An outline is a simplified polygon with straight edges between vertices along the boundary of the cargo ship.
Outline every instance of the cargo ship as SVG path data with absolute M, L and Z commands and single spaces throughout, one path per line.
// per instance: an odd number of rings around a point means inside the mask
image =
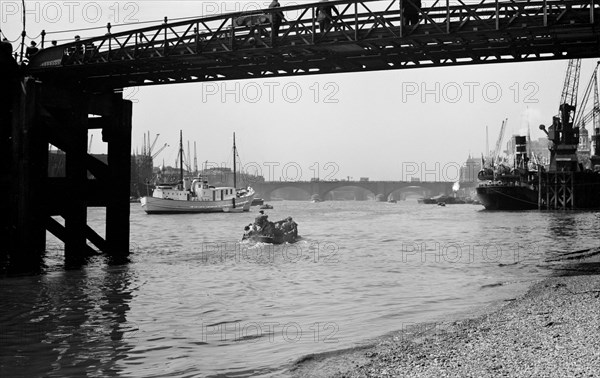
M 539 186 L 538 172 L 530 167 L 527 152 L 526 136 L 515 136 L 515 162 L 512 168 L 504 164 L 500 164 L 496 167 L 492 168 L 485 168 L 480 171 L 478 175 L 480 182 L 476 189 L 479 200 L 487 210 L 529 210 L 538 208 Z
M 594 93 L 593 108 L 588 114 L 581 110 L 576 117 L 578 80 L 581 61 L 570 59 L 558 115 L 553 117 L 552 124 L 547 130 L 543 124 L 539 127 L 547 136 L 549 142 L 550 162 L 547 167 L 537 164 L 531 164 L 527 151 L 527 138 L 523 136 L 515 136 L 516 149 L 513 167 L 502 165 L 482 169 L 477 176 L 480 182 L 476 190 L 480 202 L 489 210 L 529 210 L 534 209 L 567 210 L 600 209 L 600 110 L 597 86 L 597 73 L 600 63 L 596 67 L 584 96 L 583 105 L 587 103 L 589 93 Z M 577 147 L 581 144 L 580 131 L 585 129 L 585 123 L 592 121 L 594 134 L 592 138 L 592 152 L 589 162 L 583 163 Z

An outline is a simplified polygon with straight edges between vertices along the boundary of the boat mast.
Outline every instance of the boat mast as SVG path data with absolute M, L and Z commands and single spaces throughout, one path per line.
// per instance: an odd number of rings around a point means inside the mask
M 236 150 L 235 135 L 235 131 L 233 134 L 233 183 L 234 189 L 237 189 L 236 172 Z
M 196 141 L 194 141 L 194 177 L 198 177 L 198 167 L 197 154 Z
M 183 189 L 183 149 L 182 136 L 182 132 L 180 129 L 180 152 L 179 150 L 180 158 L 180 181 Z

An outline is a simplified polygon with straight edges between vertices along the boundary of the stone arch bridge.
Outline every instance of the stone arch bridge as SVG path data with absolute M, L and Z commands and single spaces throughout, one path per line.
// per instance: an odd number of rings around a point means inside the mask
M 434 194 L 450 194 L 454 183 L 450 182 L 414 182 L 392 181 L 307 181 L 295 182 L 276 181 L 272 182 L 254 183 L 250 185 L 257 191 L 257 196 L 270 201 L 272 193 L 278 189 L 291 188 L 301 189 L 311 195 L 317 194 L 323 200 L 329 192 L 345 187 L 358 187 L 369 191 L 376 195 L 383 195 L 384 198 L 388 198 L 393 192 L 405 190 L 427 192 Z

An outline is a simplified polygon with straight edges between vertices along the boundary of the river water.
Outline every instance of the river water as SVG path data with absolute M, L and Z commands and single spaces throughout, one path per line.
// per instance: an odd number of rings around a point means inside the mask
M 125 266 L 107 266 L 101 257 L 93 260 L 83 269 L 66 271 L 62 268 L 62 250 L 49 238 L 48 267 L 44 275 L 0 279 L 0 377 L 136 377 L 283 376 L 290 364 L 304 355 L 357 346 L 385 333 L 413 326 L 414 322 L 441 321 L 459 313 L 518 295 L 530 282 L 552 274 L 544 259 L 558 253 L 598 246 L 595 234 L 600 222 L 596 212 L 488 212 L 478 205 L 421 205 L 409 200 L 396 204 L 371 202 L 332 202 L 314 203 L 285 201 L 273 203 L 276 209 L 268 211 L 271 221 L 293 216 L 304 239 L 292 246 L 252 245 L 238 242 L 244 225 L 252 222 L 257 210 L 242 214 L 146 215 L 138 204 L 132 204 L 131 227 L 132 262 Z M 104 222 L 104 210 L 89 209 L 89 223 L 98 227 Z

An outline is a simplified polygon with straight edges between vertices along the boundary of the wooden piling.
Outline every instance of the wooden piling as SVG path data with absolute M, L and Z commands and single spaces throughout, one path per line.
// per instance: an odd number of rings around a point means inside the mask
M 19 89 L 18 100 L 13 103 L 12 136 L 12 170 L 13 179 L 10 186 L 12 194 L 10 217 L 10 226 L 12 230 L 11 242 L 8 247 L 10 259 L 9 271 L 17 273 L 37 271 L 42 268 L 42 261 L 45 250 L 46 230 L 44 187 L 47 176 L 48 157 L 47 152 L 47 137 L 38 117 L 39 84 L 33 78 L 25 78 Z
M 69 198 L 63 213 L 65 220 L 65 265 L 69 267 L 76 267 L 84 263 L 87 249 L 86 237 L 87 227 L 87 170 L 86 166 L 87 146 L 87 103 L 83 95 L 77 96 L 73 94 L 71 107 L 68 111 L 67 124 L 70 145 L 66 153 L 66 172 L 67 190 L 63 195 Z
M 122 99 L 122 94 L 117 94 L 114 99 L 115 112 L 111 122 L 104 129 L 104 138 L 108 143 L 108 164 L 110 188 L 110 193 L 107 199 L 106 216 L 106 243 L 110 261 L 117 264 L 127 262 L 129 254 L 129 241 L 130 227 L 129 223 L 130 211 L 130 186 L 131 176 L 130 172 L 131 160 L 132 102 Z

